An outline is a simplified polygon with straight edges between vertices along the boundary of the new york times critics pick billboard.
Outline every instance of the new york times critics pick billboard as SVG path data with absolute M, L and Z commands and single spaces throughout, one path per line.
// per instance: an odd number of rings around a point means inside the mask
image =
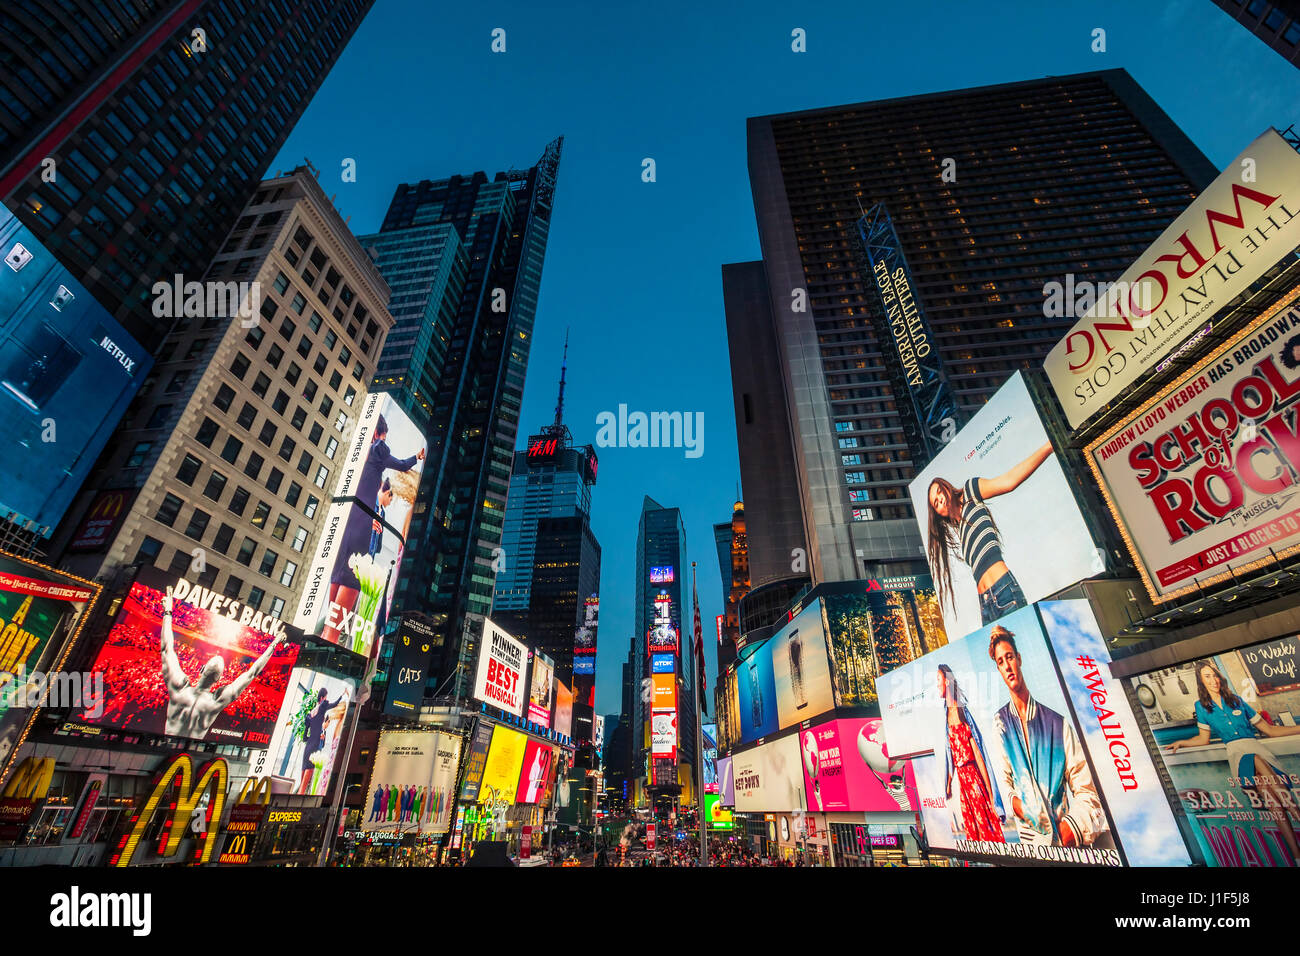
M 388 393 L 373 393 L 366 398 L 313 560 L 294 622 L 307 633 L 317 635 L 367 657 L 374 648 L 377 634 L 382 632 L 391 607 L 424 462 L 425 438 Z

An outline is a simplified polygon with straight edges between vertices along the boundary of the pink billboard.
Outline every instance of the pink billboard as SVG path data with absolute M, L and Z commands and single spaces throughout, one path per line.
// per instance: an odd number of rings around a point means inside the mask
M 918 806 L 914 776 L 909 761 L 891 759 L 885 743 L 883 721 L 879 718 L 854 718 L 828 721 L 801 732 L 798 736 L 809 812 L 868 811 L 909 811 Z

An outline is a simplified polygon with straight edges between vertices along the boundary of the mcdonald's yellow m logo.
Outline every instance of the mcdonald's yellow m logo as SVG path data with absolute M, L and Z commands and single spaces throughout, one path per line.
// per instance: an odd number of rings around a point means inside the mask
M 175 854 L 196 806 L 204 793 L 211 787 L 211 799 L 206 818 L 208 824 L 196 850 L 194 864 L 202 864 L 210 861 L 226 798 L 228 778 L 228 766 L 224 758 L 217 758 L 205 764 L 195 786 L 193 760 L 187 752 L 175 756 L 156 777 L 152 792 L 133 820 L 131 832 L 124 838 L 109 865 L 121 867 L 129 866 L 143 836 L 162 800 L 175 783 L 177 790 L 176 800 L 170 807 L 171 816 L 158 852 L 159 856 L 165 858 Z
M 236 800 L 236 805 L 259 802 L 264 805 L 269 805 L 271 797 L 271 777 L 266 776 L 259 778 L 249 777 L 245 782 Z
M 240 834 L 230 834 L 227 838 L 228 842 L 220 854 L 218 862 L 226 864 L 244 864 L 250 861 L 248 834 L 238 833 Z
M 47 795 L 55 767 L 55 759 L 51 757 L 40 758 L 28 757 L 14 770 L 0 797 L 36 801 L 43 800 Z

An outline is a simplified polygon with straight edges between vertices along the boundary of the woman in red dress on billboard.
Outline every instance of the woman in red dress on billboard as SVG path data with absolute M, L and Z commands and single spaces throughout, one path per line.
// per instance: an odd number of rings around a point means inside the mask
M 991 779 L 981 737 L 951 670 L 947 665 L 938 665 L 939 690 L 945 702 L 946 772 L 945 797 L 952 800 L 955 776 L 958 792 L 961 818 L 966 840 L 1005 843 L 1001 820 L 1006 816 L 999 794 Z

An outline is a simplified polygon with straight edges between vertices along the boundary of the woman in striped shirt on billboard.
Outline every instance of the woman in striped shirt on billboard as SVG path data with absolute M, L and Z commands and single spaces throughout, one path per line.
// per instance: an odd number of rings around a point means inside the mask
M 1024 594 L 1003 558 L 1001 537 L 987 501 L 1015 490 L 1054 452 L 1048 441 L 1025 459 L 997 478 L 972 477 L 959 489 L 941 477 L 933 478 L 928 488 L 929 516 L 928 558 L 934 571 L 941 602 L 955 608 L 950 571 L 950 552 L 960 552 L 963 561 L 971 570 L 979 596 L 982 624 L 986 625 L 1027 604 Z

